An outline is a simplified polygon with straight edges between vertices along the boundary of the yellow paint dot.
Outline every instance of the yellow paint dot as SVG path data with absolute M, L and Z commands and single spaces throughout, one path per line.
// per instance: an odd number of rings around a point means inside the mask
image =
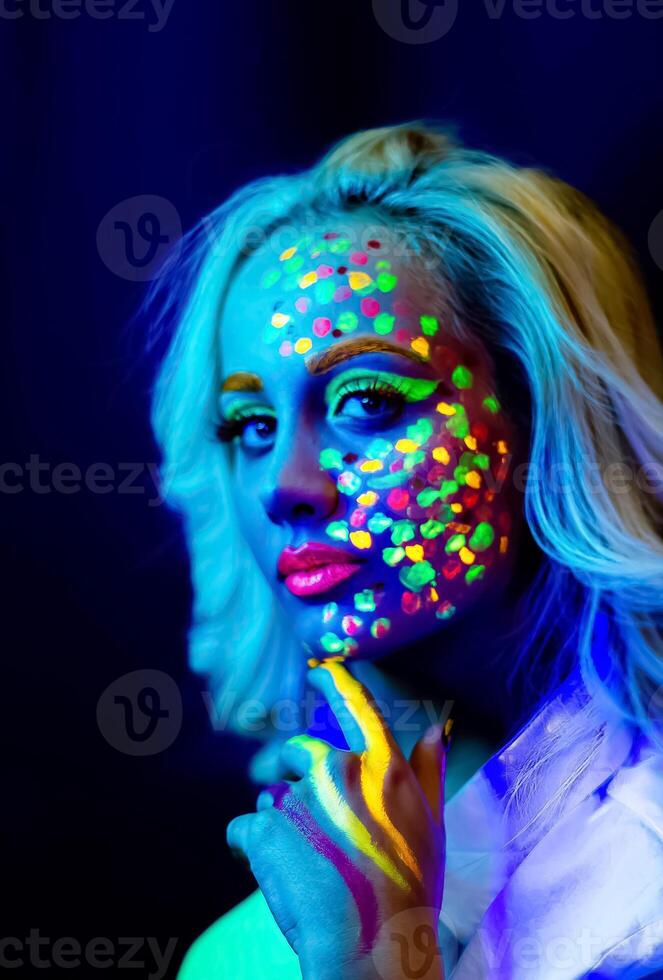
M 475 451 L 477 448 L 477 439 L 473 436 L 469 435 L 465 437 L 464 441 L 469 450 Z
M 488 503 L 493 501 L 495 495 L 493 491 L 486 491 L 485 495 L 485 499 Z
M 356 499 L 357 504 L 361 506 L 367 507 L 371 507 L 377 502 L 378 498 L 378 494 L 374 491 L 366 491 L 358 496 Z
M 508 536 L 501 536 L 499 543 L 499 552 L 502 554 L 506 553 L 508 549 Z
M 379 471 L 383 469 L 383 465 L 382 461 L 373 459 L 363 461 L 360 465 L 360 470 L 364 472 L 375 472 Z
M 410 345 L 413 350 L 428 359 L 430 352 L 430 345 L 428 341 L 425 337 L 417 337 L 411 341 Z
M 477 490 L 481 485 L 481 476 L 478 472 L 474 471 L 470 471 L 465 477 L 465 481 L 467 485 Z
M 437 591 L 434 587 L 430 587 L 429 594 L 430 598 L 432 601 L 437 602 L 439 598 L 439 595 Z
M 448 522 L 447 527 L 455 533 L 468 534 L 471 529 L 470 525 L 458 522 Z
M 371 548 L 372 540 L 370 533 L 362 530 L 351 532 L 349 536 L 352 543 L 355 547 L 361 550 Z
M 423 548 L 419 543 L 414 545 L 406 546 L 405 551 L 406 555 L 411 561 L 416 562 L 422 561 L 424 558 L 424 552 Z
M 402 453 L 408 453 L 416 451 L 419 448 L 420 444 L 412 439 L 402 438 L 395 443 L 395 449 Z
M 433 449 L 432 454 L 433 458 L 437 461 L 446 464 L 448 464 L 450 460 L 450 455 L 446 448 L 442 446 L 438 446 Z
M 450 416 L 455 414 L 456 410 L 454 406 L 446 402 L 442 401 L 436 405 L 436 411 L 444 415 Z
M 506 442 L 503 440 L 499 440 L 497 443 L 497 452 L 503 455 L 508 453 L 508 448 Z
M 310 338 L 304 337 L 297 340 L 294 346 L 294 351 L 302 355 L 312 348 L 312 342 Z
M 302 289 L 306 289 L 317 281 L 317 273 L 314 271 L 307 273 L 299 279 L 299 285 Z
M 364 272 L 355 271 L 351 271 L 348 276 L 349 285 L 352 290 L 359 290 L 369 285 L 372 281 L 371 277 Z
M 291 318 L 290 316 L 282 313 L 274 313 L 271 320 L 271 325 L 277 328 L 281 328 L 289 322 Z
M 296 245 L 285 250 L 281 253 L 279 257 L 280 261 L 286 261 L 294 256 L 297 250 Z
M 466 547 L 462 547 L 459 552 L 459 558 L 463 563 L 468 565 L 472 564 L 475 560 L 475 554 L 470 550 Z
M 463 510 L 463 505 L 459 502 L 455 502 L 450 505 L 451 506 L 451 510 L 455 513 L 461 513 Z

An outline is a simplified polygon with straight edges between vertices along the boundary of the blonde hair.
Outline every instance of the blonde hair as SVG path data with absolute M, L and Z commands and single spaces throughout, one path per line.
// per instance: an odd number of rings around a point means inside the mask
M 663 590 L 662 494 L 663 454 L 663 361 L 644 287 L 625 239 L 583 194 L 540 170 L 516 167 L 499 158 L 459 146 L 442 127 L 417 121 L 357 133 L 342 141 L 307 173 L 259 180 L 240 190 L 187 237 L 184 259 L 158 283 L 165 300 L 160 320 L 174 322 L 175 331 L 155 386 L 153 424 L 163 453 L 165 490 L 184 515 L 191 555 L 195 599 L 190 645 L 193 668 L 218 677 L 238 695 L 257 697 L 276 677 L 282 697 L 297 695 L 302 655 L 278 613 L 273 595 L 239 537 L 227 485 L 227 459 L 210 433 L 216 405 L 216 338 L 225 289 L 238 261 L 283 224 L 338 219 L 364 212 L 399 230 L 414 255 L 434 258 L 432 273 L 449 304 L 453 330 L 485 341 L 498 367 L 498 393 L 506 406 L 518 406 L 528 427 L 530 471 L 525 494 L 525 519 L 543 560 L 530 594 L 527 642 L 521 644 L 518 670 L 530 669 L 548 643 L 571 650 L 588 682 L 601 684 L 624 717 L 653 732 L 652 697 L 663 685 L 661 614 Z M 590 650 L 597 611 L 605 611 L 610 622 L 609 671 L 599 671 Z M 651 493 L 637 481 L 623 494 L 610 479 L 611 468 L 626 464 L 640 477 L 644 466 L 655 468 L 660 486 Z M 570 494 L 551 494 L 547 475 L 563 467 L 573 483 Z M 573 609 L 578 630 L 562 633 L 559 603 Z M 600 476 L 592 487 L 586 477 L 591 468 Z

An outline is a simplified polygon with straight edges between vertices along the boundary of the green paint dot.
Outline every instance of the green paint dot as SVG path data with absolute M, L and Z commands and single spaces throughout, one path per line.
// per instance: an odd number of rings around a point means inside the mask
M 431 519 L 420 525 L 419 529 L 422 537 L 426 539 L 434 539 L 445 530 L 445 525 L 437 520 Z
M 428 507 L 436 500 L 440 498 L 440 491 L 433 488 L 426 488 L 419 493 L 416 498 L 417 504 L 421 507 Z
M 393 449 L 393 444 L 385 439 L 379 438 L 375 438 L 370 443 L 367 450 L 367 456 L 372 459 L 384 459 Z
M 281 270 L 277 268 L 273 268 L 265 272 L 261 279 L 261 287 L 265 289 L 269 288 L 275 284 L 281 278 Z
M 468 585 L 475 581 L 483 578 L 485 570 L 485 565 L 474 565 L 469 569 L 465 575 L 465 580 Z
M 461 485 L 465 483 L 465 478 L 469 471 L 469 467 L 458 465 L 454 470 L 454 479 Z
M 336 324 L 337 328 L 346 333 L 353 331 L 358 326 L 358 318 L 356 314 L 350 311 L 344 311 L 339 317 Z
M 393 488 L 407 482 L 410 478 L 409 472 L 402 468 L 402 470 L 380 476 L 372 477 L 367 480 L 367 486 L 372 489 L 376 489 Z
M 383 549 L 382 555 L 385 562 L 392 567 L 398 564 L 405 556 L 405 550 L 401 547 L 394 547 L 392 548 L 388 547 Z
M 436 611 L 436 618 L 444 620 L 451 618 L 456 611 L 456 607 L 452 605 L 448 605 L 443 608 Z
M 437 319 L 433 316 L 424 315 L 420 317 L 420 324 L 424 335 L 433 336 L 438 332 L 439 327 Z
M 473 376 L 470 370 L 466 367 L 462 365 L 458 365 L 454 370 L 452 374 L 452 381 L 457 388 L 462 389 L 468 389 L 472 387 L 473 381 Z
M 454 437 L 463 439 L 468 435 L 470 430 L 469 423 L 464 406 L 454 402 L 455 414 L 449 417 L 445 424 L 447 429 Z
M 370 532 L 374 534 L 380 534 L 393 525 L 393 519 L 380 512 L 378 512 L 371 517 L 367 522 L 367 526 Z
M 399 545 L 412 540 L 415 536 L 415 525 L 413 521 L 409 520 L 398 520 L 393 525 L 391 535 L 391 540 L 394 545 Z
M 353 495 L 360 489 L 362 482 L 361 478 L 355 473 L 345 470 L 347 471 L 342 472 L 337 479 L 337 487 L 340 492 L 347 495 Z
M 315 285 L 314 290 L 315 301 L 322 305 L 328 304 L 332 300 L 335 289 L 333 280 L 329 279 L 319 280 Z
M 326 530 L 327 535 L 336 540 L 347 541 L 349 540 L 349 530 L 347 522 L 343 521 L 335 521 L 327 525 Z
M 297 272 L 300 270 L 303 264 L 304 260 L 302 255 L 295 255 L 284 263 L 284 270 L 289 274 Z
M 404 586 L 410 591 L 419 592 L 427 583 L 432 582 L 435 578 L 435 571 L 428 561 L 424 560 L 402 568 L 399 570 L 399 579 Z
M 495 535 L 492 526 L 486 522 L 480 522 L 474 530 L 469 543 L 470 548 L 475 551 L 483 551 L 489 547 L 493 543 Z
M 375 318 L 373 322 L 374 329 L 377 334 L 386 335 L 392 331 L 395 321 L 395 317 L 385 312 L 380 312 Z
M 328 623 L 336 614 L 338 610 L 338 604 L 335 602 L 330 602 L 323 607 L 323 611 L 322 615 L 324 623 Z
M 453 534 L 448 540 L 445 545 L 445 551 L 449 554 L 459 552 L 466 544 L 465 534 L 459 533 L 457 534 Z
M 376 262 L 376 270 L 389 270 L 391 267 L 391 263 L 387 260 L 382 259 Z
M 355 607 L 358 611 L 369 612 L 374 611 L 376 607 L 373 589 L 366 589 L 362 591 L 354 594 L 354 601 Z
M 493 396 L 489 396 L 484 399 L 482 403 L 483 407 L 493 414 L 498 413 L 500 409 L 500 405 L 497 399 Z
M 378 639 L 382 637 L 385 633 L 389 631 L 391 624 L 389 619 L 385 617 L 380 617 L 373 621 L 371 625 L 370 630 L 372 637 Z
M 320 466 L 325 469 L 332 469 L 334 468 L 343 469 L 343 462 L 341 454 L 338 450 L 332 449 L 325 449 L 321 451 L 319 459 Z
M 407 472 L 411 471 L 418 464 L 426 459 L 426 453 L 420 449 L 414 452 L 406 454 L 403 460 L 403 469 Z
M 454 480 L 444 480 L 441 485 L 440 490 L 440 495 L 443 500 L 447 497 L 456 494 L 459 488 L 459 484 Z
M 386 293 L 392 291 L 398 283 L 398 276 L 385 272 L 380 272 L 377 278 L 376 283 L 377 287 L 381 292 Z
M 414 424 L 407 426 L 406 433 L 408 438 L 416 442 L 420 445 L 424 445 L 433 433 L 432 421 L 428 418 L 420 418 Z
M 321 636 L 320 641 L 321 645 L 326 652 L 331 653 L 340 653 L 344 648 L 344 641 L 332 632 L 327 632 Z
M 487 470 L 489 467 L 489 458 L 487 454 L 478 453 L 474 455 L 473 464 L 477 469 Z
M 349 250 L 351 246 L 351 242 L 345 238 L 339 238 L 335 239 L 332 239 L 329 245 L 329 251 L 335 254 L 343 254 Z

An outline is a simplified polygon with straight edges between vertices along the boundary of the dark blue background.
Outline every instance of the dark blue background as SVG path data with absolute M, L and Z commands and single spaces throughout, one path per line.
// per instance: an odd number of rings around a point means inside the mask
M 51 465 L 157 461 L 147 419 L 154 355 L 142 352 L 147 325 L 132 321 L 145 287 L 117 275 L 104 264 L 95 243 L 98 226 L 111 207 L 136 195 L 157 194 L 172 202 L 185 229 L 249 178 L 308 165 L 333 141 L 351 130 L 421 116 L 455 121 L 466 140 L 524 162 L 543 164 L 592 195 L 625 230 L 639 254 L 659 314 L 663 276 L 646 249 L 649 226 L 663 207 L 663 20 L 519 19 L 510 11 L 491 21 L 482 3 L 464 4 L 451 33 L 434 44 L 399 44 L 378 27 L 367 0 L 337 0 L 333 3 L 177 1 L 162 32 L 150 34 L 144 21 L 1 18 L 6 218 L 1 222 L 10 352 L 4 360 L 4 460 L 25 464 L 32 453 Z M 249 745 L 213 735 L 197 680 L 187 672 L 184 640 L 190 596 L 186 560 L 176 519 L 162 507 L 150 507 L 151 485 L 142 494 L 2 493 L 4 562 L 3 617 L 4 823 L 3 891 L 11 902 L 1 932 L 23 937 L 31 927 L 50 937 L 137 936 L 179 937 L 179 953 L 203 927 L 251 890 L 251 879 L 228 855 L 223 834 L 229 817 L 252 807 L 255 793 L 243 779 Z M 179 683 L 185 703 L 182 732 L 170 749 L 145 760 L 122 755 L 105 742 L 96 723 L 96 701 L 115 677 L 143 667 L 164 669 Z

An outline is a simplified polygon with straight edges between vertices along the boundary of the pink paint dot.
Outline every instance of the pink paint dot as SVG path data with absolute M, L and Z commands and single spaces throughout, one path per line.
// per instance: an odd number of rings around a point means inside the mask
M 342 627 L 345 633 L 349 635 L 353 635 L 357 633 L 361 627 L 361 622 L 358 618 L 351 615 L 347 615 L 342 618 Z
M 350 517 L 350 524 L 354 527 L 362 527 L 366 522 L 366 511 L 357 507 L 352 513 Z
M 337 288 L 334 293 L 333 298 L 334 302 L 339 302 L 343 301 L 347 299 L 352 295 L 352 291 L 348 285 L 342 285 Z
M 328 233 L 324 233 L 323 237 L 325 240 L 329 240 L 334 239 L 339 237 L 339 233 L 337 232 L 326 232 Z
M 388 506 L 395 510 L 401 510 L 405 508 L 409 501 L 409 495 L 407 491 L 402 488 L 398 487 L 391 490 L 387 498 Z
M 295 301 L 295 306 L 298 312 L 303 313 L 301 314 L 308 312 L 310 305 L 310 300 L 306 297 L 300 297 Z
M 411 307 L 407 300 L 399 299 L 393 302 L 392 306 L 392 310 L 395 315 L 400 316 L 409 316 L 411 313 Z
M 313 322 L 313 332 L 316 336 L 321 337 L 325 336 L 330 330 L 332 325 L 330 318 L 318 317 Z
M 380 303 L 375 299 L 368 297 L 361 299 L 361 311 L 367 318 L 374 318 L 380 311 Z
M 402 594 L 401 604 L 403 611 L 407 614 L 412 615 L 419 611 L 421 604 L 421 599 L 417 594 L 406 591 Z
M 287 340 L 282 342 L 279 348 L 279 352 L 281 355 L 286 357 L 291 355 L 293 351 L 293 346 L 291 342 Z
M 408 345 L 410 340 L 412 337 L 411 333 L 405 328 L 401 328 L 396 331 L 395 336 L 396 342 L 401 344 Z
M 360 265 L 364 265 L 367 263 L 368 259 L 367 255 L 363 252 L 355 251 L 350 256 L 350 262 L 356 264 Z
M 403 462 L 402 457 L 398 459 L 393 461 L 389 466 L 389 471 L 393 473 L 402 470 L 403 466 Z
M 333 274 L 334 270 L 332 266 L 324 264 L 321 264 L 316 271 L 318 278 L 322 279 L 327 278 Z

